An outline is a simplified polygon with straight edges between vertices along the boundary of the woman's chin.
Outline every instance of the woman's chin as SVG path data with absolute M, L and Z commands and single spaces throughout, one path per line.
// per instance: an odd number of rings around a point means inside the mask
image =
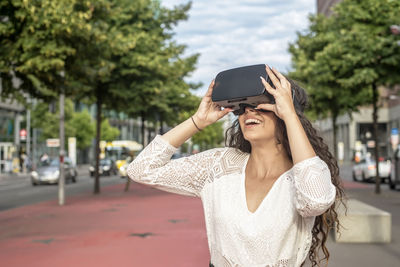
M 272 138 L 270 137 L 272 136 L 268 136 L 264 134 L 266 133 L 254 132 L 248 132 L 244 133 L 244 139 L 250 142 L 250 143 L 254 142 L 267 141 Z M 272 137 L 273 139 L 273 136 Z

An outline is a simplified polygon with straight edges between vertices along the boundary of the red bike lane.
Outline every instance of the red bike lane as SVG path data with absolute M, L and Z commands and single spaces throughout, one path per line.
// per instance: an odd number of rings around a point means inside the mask
M 128 193 L 123 192 L 124 185 L 104 187 L 99 195 L 89 193 L 67 198 L 65 206 L 58 206 L 56 201 L 44 202 L 5 211 L 0 213 L 0 258 L 1 266 L 14 267 L 22 266 L 39 267 L 55 266 L 59 267 L 70 266 L 149 266 L 178 266 L 187 267 L 208 266 L 209 256 L 201 201 L 197 198 L 185 197 L 160 191 L 149 187 L 133 183 Z

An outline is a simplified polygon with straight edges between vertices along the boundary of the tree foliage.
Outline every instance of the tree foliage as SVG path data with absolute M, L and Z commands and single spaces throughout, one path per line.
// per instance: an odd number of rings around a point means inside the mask
M 91 16 L 91 10 L 77 10 L 77 4 L 85 2 L 78 0 L 64 0 L 56 1 L 46 0 L 40 1 L 17 0 L 13 1 L 0 1 L 0 17 L 2 21 L 0 28 L 0 44 L 2 48 L 0 54 L 0 65 L 2 84 L 2 96 L 15 97 L 21 100 L 26 92 L 33 97 L 50 101 L 56 98 L 62 89 L 67 95 L 74 95 L 83 88 L 77 86 L 72 86 L 72 79 L 68 70 L 72 67 L 73 59 L 76 55 L 76 44 L 85 38 L 91 26 L 87 23 Z M 13 78 L 18 78 L 18 85 L 12 82 Z
M 364 104 L 369 95 L 366 95 L 357 88 L 346 88 L 341 85 L 337 78 L 345 74 L 346 70 L 340 68 L 342 48 L 340 42 L 336 42 L 338 33 L 336 29 L 337 25 L 333 17 L 329 18 L 321 16 L 310 16 L 310 28 L 304 33 L 298 33 L 298 37 L 295 43 L 290 45 L 289 51 L 291 52 L 294 71 L 288 74 L 293 78 L 300 81 L 306 85 L 307 92 L 310 97 L 311 112 L 314 117 L 322 118 L 328 116 L 338 116 L 346 112 L 350 112 L 357 109 L 360 104 Z
M 72 117 L 70 121 L 67 125 L 70 124 L 71 126 L 75 131 L 74 135 L 77 139 L 77 147 L 80 149 L 84 149 L 90 147 L 93 141 L 93 139 L 95 135 L 95 127 L 94 122 L 90 114 L 87 109 L 85 109 L 80 112 L 73 112 Z
M 177 112 L 187 109 L 190 102 L 182 99 L 191 95 L 190 89 L 195 89 L 198 85 L 186 82 L 184 78 L 194 70 L 198 55 L 191 55 L 184 57 L 185 46 L 176 43 L 173 39 L 173 28 L 180 21 L 186 19 L 191 3 L 169 9 L 161 6 L 157 0 L 118 1 L 108 0 L 89 1 L 85 0 L 34 1 L 28 0 L 0 1 L 0 44 L 2 48 L 0 52 L 0 73 L 3 96 L 24 99 L 26 94 L 49 102 L 54 101 L 61 92 L 70 97 L 96 104 L 97 109 L 96 122 L 96 152 L 98 165 L 99 145 L 103 109 L 123 111 L 133 116 L 140 116 L 145 119 L 170 123 L 176 122 Z M 95 192 L 99 192 L 99 179 L 96 173 Z M 18 83 L 12 82 L 17 77 Z
M 291 75 L 305 82 L 309 88 L 312 101 L 312 107 L 315 113 L 331 116 L 335 119 L 341 113 L 356 110 L 360 105 L 373 104 L 373 116 L 374 128 L 377 129 L 378 100 L 378 86 L 389 86 L 400 82 L 400 76 L 398 71 L 400 64 L 400 47 L 396 42 L 396 37 L 390 33 L 390 26 L 394 24 L 400 24 L 398 13 L 400 9 L 400 2 L 388 0 L 345 0 L 335 6 L 333 15 L 329 18 L 312 16 L 310 20 L 311 24 L 309 30 L 303 34 L 299 34 L 296 43 L 291 45 L 290 50 L 293 56 L 295 70 Z M 374 136 L 376 145 L 378 143 L 376 129 Z M 378 145 L 376 147 L 375 156 L 378 160 Z M 323 112 L 327 109 L 331 112 Z
M 94 123 L 89 113 L 86 109 L 80 112 L 74 112 L 72 100 L 67 99 L 65 103 L 65 137 L 77 137 L 77 147 L 80 149 L 84 149 L 90 147 L 94 136 Z M 49 104 L 42 102 L 35 105 L 32 111 L 32 127 L 41 130 L 40 140 L 43 141 L 50 138 L 59 138 L 59 113 L 58 102 L 54 109 L 56 111 L 52 113 L 49 109 Z
M 101 138 L 99 139 L 106 141 L 112 141 L 117 139 L 120 134 L 120 132 L 117 127 L 112 127 L 109 122 L 108 119 L 104 119 L 101 124 Z

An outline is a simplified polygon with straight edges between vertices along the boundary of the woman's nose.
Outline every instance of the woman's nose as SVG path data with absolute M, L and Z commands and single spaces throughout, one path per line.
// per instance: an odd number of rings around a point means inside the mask
M 249 106 L 246 106 L 245 109 L 245 113 L 250 112 L 255 112 L 255 109 Z

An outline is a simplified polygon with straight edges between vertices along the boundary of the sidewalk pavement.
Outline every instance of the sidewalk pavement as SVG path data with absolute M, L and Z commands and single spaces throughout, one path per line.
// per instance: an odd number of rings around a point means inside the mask
M 59 207 L 56 201 L 49 201 L 5 211 L 0 213 L 0 258 L 1 266 L 13 267 L 26 266 L 34 267 L 69 266 L 101 267 L 106 266 L 138 266 L 157 267 L 161 266 L 188 267 L 208 267 L 209 256 L 201 201 L 196 198 L 185 197 L 167 193 L 132 182 L 130 192 L 124 193 L 122 184 L 102 188 L 101 194 L 95 196 L 89 193 L 68 198 L 65 206 Z M 373 185 L 348 182 L 344 182 L 350 196 L 356 196 L 374 203 L 380 208 L 384 207 L 393 214 L 393 242 L 387 245 L 375 244 L 338 244 L 331 241 L 328 245 L 331 254 L 330 267 L 385 266 L 399 266 L 399 241 L 400 237 L 398 208 L 400 203 L 400 192 L 385 191 L 381 196 L 375 196 L 372 191 Z
M 347 197 L 355 199 L 390 213 L 392 218 L 392 227 L 391 225 L 392 238 L 391 243 L 385 244 L 376 243 L 364 244 L 335 243 L 332 239 L 328 241 L 328 248 L 331 255 L 331 259 L 329 263 L 329 267 L 391 267 L 400 266 L 400 190 L 394 191 L 389 189 L 387 184 L 381 184 L 381 195 L 375 194 L 375 183 L 366 184 L 362 183 L 348 182 L 344 181 Z

